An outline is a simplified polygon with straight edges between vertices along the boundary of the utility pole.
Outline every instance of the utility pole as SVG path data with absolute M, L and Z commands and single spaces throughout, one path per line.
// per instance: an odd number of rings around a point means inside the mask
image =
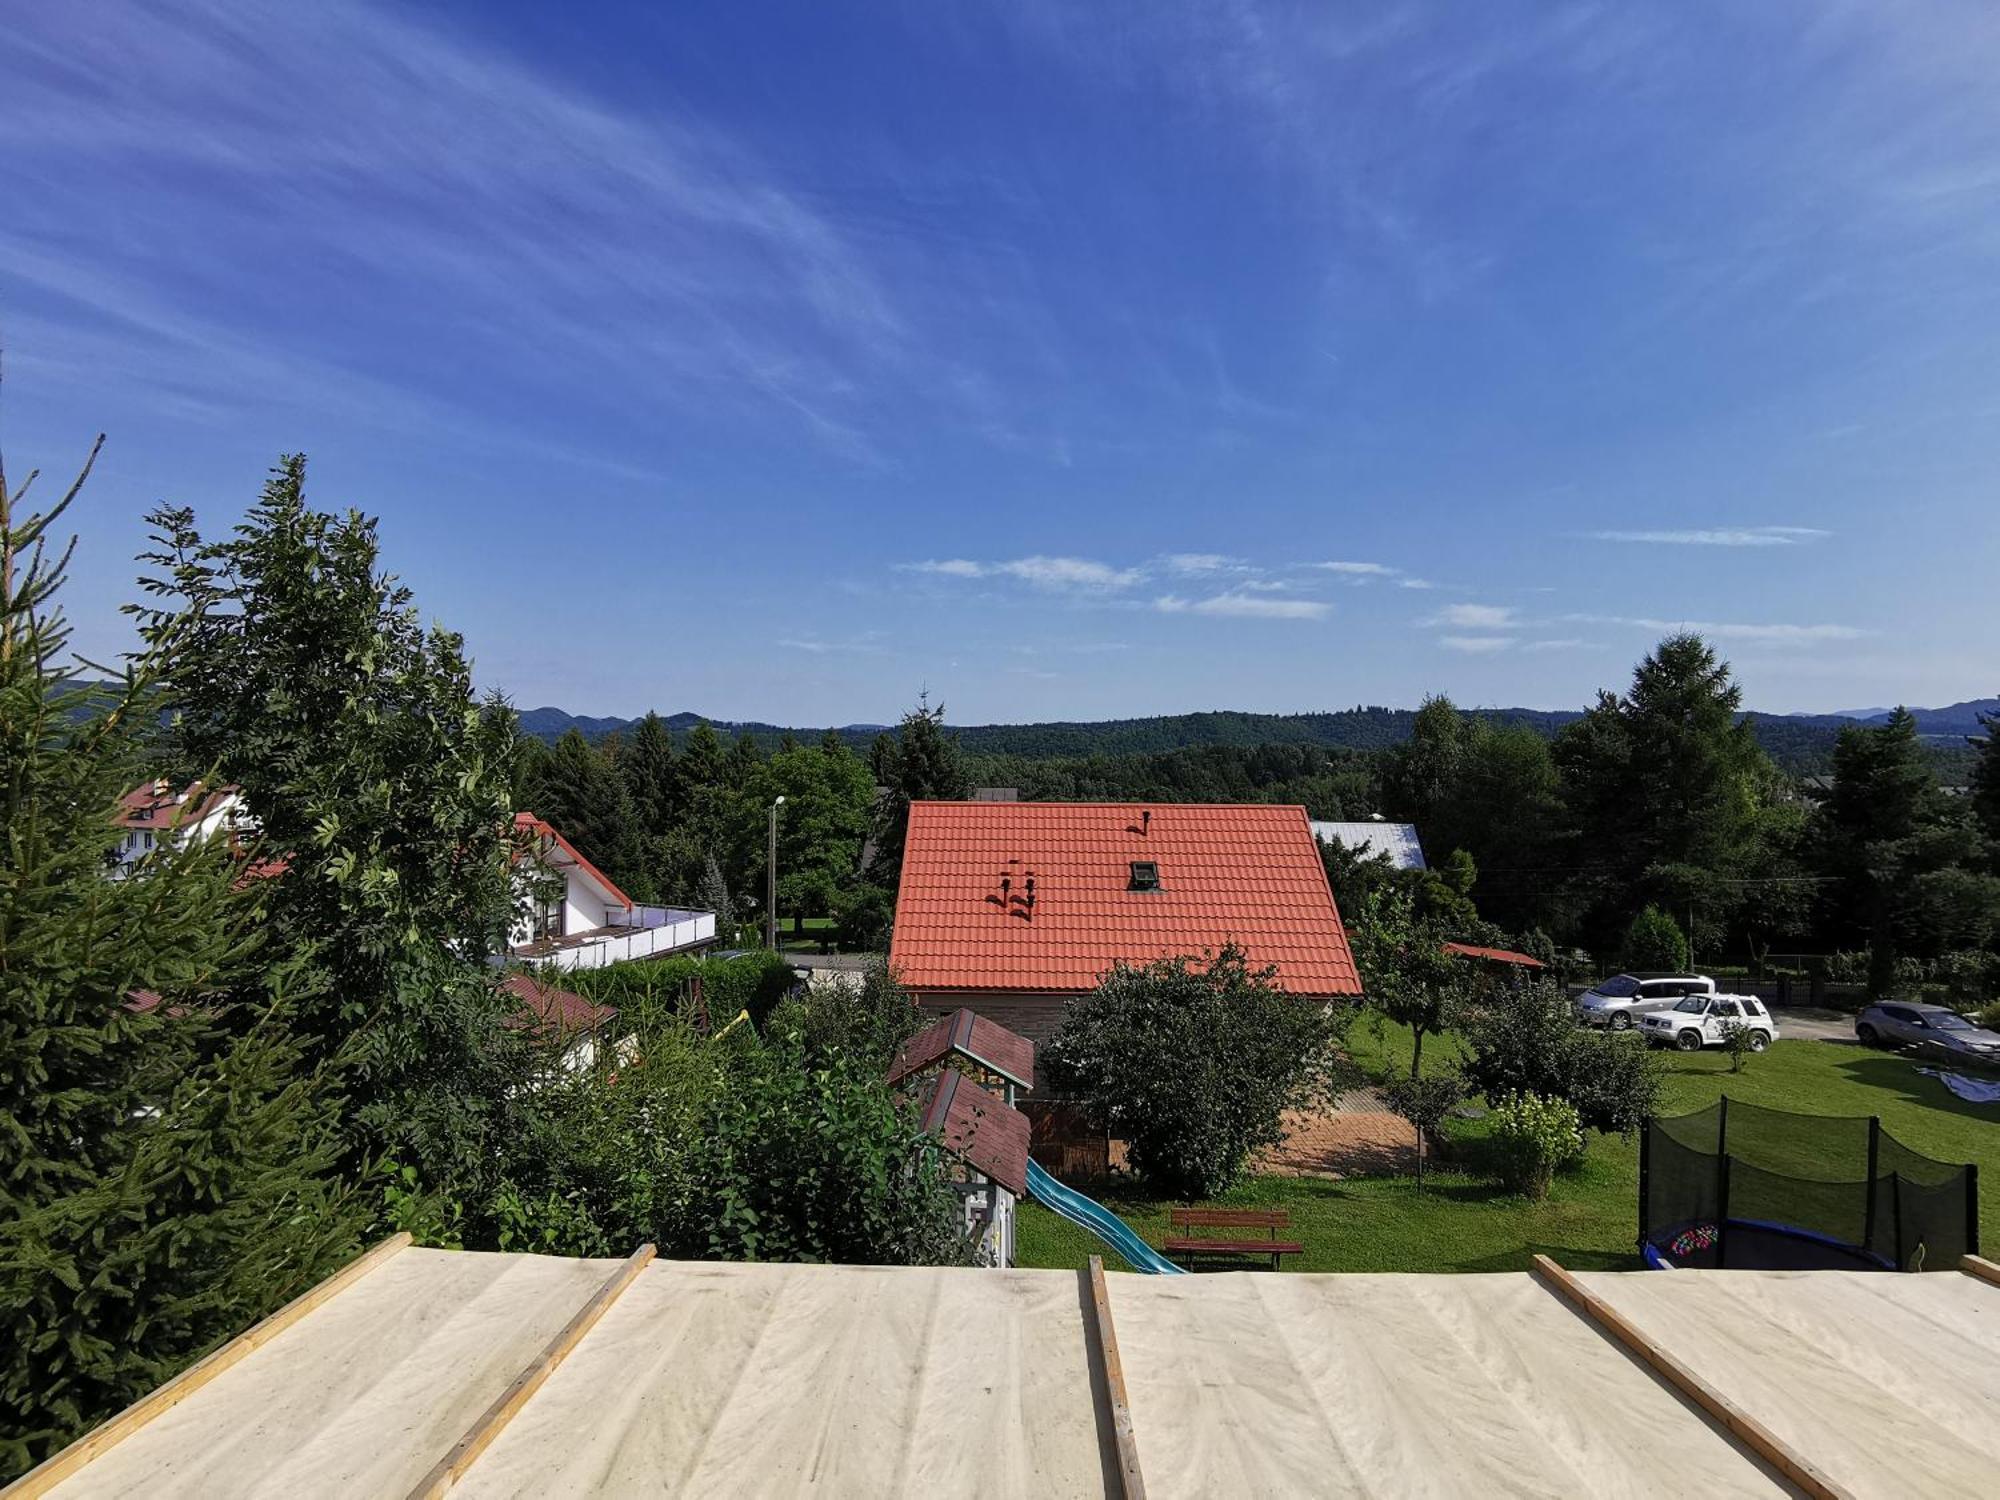
M 769 812 L 767 848 L 767 891 L 765 925 L 766 949 L 777 951 L 777 862 L 778 808 L 785 802 L 785 797 L 779 794 L 772 803 Z

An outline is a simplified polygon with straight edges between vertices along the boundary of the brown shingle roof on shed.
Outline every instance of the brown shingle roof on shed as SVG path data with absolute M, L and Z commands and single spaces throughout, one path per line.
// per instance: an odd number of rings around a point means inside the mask
M 938 1135 L 945 1150 L 1020 1198 L 1027 1196 L 1026 1177 L 1031 1131 L 1027 1117 L 969 1081 L 952 1069 L 940 1072 L 921 1111 L 924 1131 Z
M 887 1080 L 893 1085 L 955 1053 L 1002 1076 L 1027 1091 L 1034 1088 L 1035 1043 L 963 1007 L 905 1042 Z

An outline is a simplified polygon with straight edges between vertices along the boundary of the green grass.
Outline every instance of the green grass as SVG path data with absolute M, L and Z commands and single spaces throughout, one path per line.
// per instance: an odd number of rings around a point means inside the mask
M 1475 1271 L 1525 1269 L 1533 1252 L 1543 1252 L 1576 1269 L 1636 1266 L 1637 1142 L 1595 1135 L 1579 1171 L 1558 1179 L 1546 1201 L 1535 1204 L 1451 1163 L 1433 1171 L 1422 1194 L 1407 1177 L 1378 1177 L 1326 1182 L 1308 1179 L 1252 1178 L 1221 1202 L 1226 1205 L 1284 1207 L 1306 1252 L 1285 1264 L 1304 1271 Z M 1884 1129 L 1913 1149 L 1944 1161 L 1979 1163 L 1982 1181 L 1981 1244 L 2000 1248 L 2000 1106 L 1962 1102 L 1908 1059 L 1843 1044 L 1782 1040 L 1733 1076 L 1722 1053 L 1666 1054 L 1665 1113 L 1704 1108 L 1726 1091 L 1733 1098 L 1797 1112 L 1836 1115 L 1881 1115 Z M 1104 1248 L 1086 1233 L 1031 1203 L 1023 1206 L 1018 1231 L 1019 1264 L 1073 1269 Z M 1374 1077 L 1409 1063 L 1408 1030 L 1362 1023 L 1350 1041 L 1355 1063 Z M 1100 1196 L 1155 1245 L 1165 1238 L 1168 1203 L 1135 1188 L 1117 1188 Z M 1486 1128 L 1480 1120 L 1454 1120 L 1446 1127 L 1454 1158 L 1476 1160 Z M 1443 1063 L 1459 1044 L 1450 1037 L 1425 1040 L 1426 1068 Z M 1107 1252 L 1107 1267 L 1127 1268 Z

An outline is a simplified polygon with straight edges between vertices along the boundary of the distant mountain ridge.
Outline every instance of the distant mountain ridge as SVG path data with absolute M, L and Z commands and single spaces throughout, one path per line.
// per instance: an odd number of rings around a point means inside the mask
M 1380 750 L 1402 742 L 1410 735 L 1415 710 L 1360 705 L 1353 709 L 1294 714 L 1217 711 L 1125 719 L 952 726 L 963 749 L 975 754 L 1040 758 L 1149 753 L 1213 745 L 1307 744 L 1357 750 Z M 1760 743 L 1787 769 L 1801 773 L 1825 770 L 1838 730 L 1853 724 L 1879 724 L 1889 717 L 1886 710 L 1868 716 L 1751 714 Z M 1988 698 L 1931 709 L 1912 709 L 1921 734 L 1935 743 L 1942 773 L 1963 762 L 1962 738 L 1982 733 L 1980 714 L 2000 714 L 2000 698 Z M 574 726 L 592 740 L 631 727 L 637 720 L 571 715 L 555 707 L 521 711 L 522 730 L 551 741 Z M 775 742 L 788 734 L 805 743 L 824 735 L 824 727 L 787 727 L 756 721 L 717 720 L 685 710 L 663 718 L 677 734 L 705 721 L 722 733 L 747 734 L 761 743 Z M 1582 715 L 1580 710 L 1491 709 L 1470 710 L 1495 724 L 1520 725 L 1550 736 Z M 876 723 L 836 726 L 843 739 L 860 749 L 887 727 Z

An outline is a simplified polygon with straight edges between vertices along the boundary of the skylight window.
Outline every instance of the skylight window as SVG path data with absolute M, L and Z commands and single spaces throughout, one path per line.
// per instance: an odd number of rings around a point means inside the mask
M 1135 891 L 1156 891 L 1162 888 L 1157 863 L 1148 861 L 1134 861 L 1130 863 L 1130 879 L 1128 889 Z

